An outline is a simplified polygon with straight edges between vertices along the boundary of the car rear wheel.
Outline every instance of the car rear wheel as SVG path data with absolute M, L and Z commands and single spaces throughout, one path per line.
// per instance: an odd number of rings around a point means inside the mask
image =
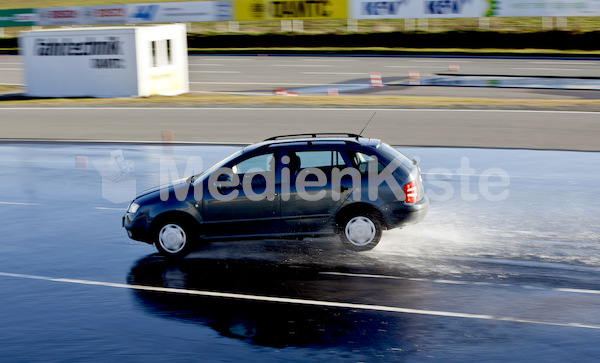
M 168 221 L 160 224 L 157 229 L 155 246 L 160 253 L 165 256 L 168 257 L 178 258 L 186 256 L 190 251 L 195 238 L 194 229 L 184 223 L 177 221 Z
M 382 233 L 382 226 L 380 220 L 376 216 L 371 213 L 358 213 L 350 216 L 344 220 L 340 227 L 338 232 L 343 243 L 349 248 L 356 251 L 364 251 L 372 249 L 379 243 Z

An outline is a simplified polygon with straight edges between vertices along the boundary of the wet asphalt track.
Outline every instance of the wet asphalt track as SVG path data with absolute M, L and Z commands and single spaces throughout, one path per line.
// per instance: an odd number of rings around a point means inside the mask
M 600 357 L 600 303 L 599 186 L 600 154 L 591 152 L 424 148 L 402 148 L 409 157 L 419 157 L 426 189 L 433 199 L 428 216 L 422 224 L 386 232 L 378 248 L 365 253 L 348 253 L 333 240 L 217 242 L 179 262 L 166 262 L 149 246 L 128 240 L 120 224 L 127 202 L 128 194 L 159 184 L 160 157 L 174 161 L 182 175 L 192 156 L 200 158 L 205 168 L 227 155 L 236 147 L 87 144 L 0 144 L 0 236 L 0 306 L 0 355 L 4 361 L 199 361 L 392 361 L 597 361 Z M 116 179 L 109 171 L 111 152 L 120 152 L 135 168 Z M 510 182 L 496 176 L 505 170 Z M 480 188 L 488 174 L 488 189 Z

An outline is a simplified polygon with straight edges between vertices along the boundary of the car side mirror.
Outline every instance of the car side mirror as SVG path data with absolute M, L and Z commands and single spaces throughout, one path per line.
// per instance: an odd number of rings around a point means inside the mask
M 230 182 L 232 178 L 231 179 L 231 175 L 227 174 L 222 174 L 218 176 L 217 182 Z
M 251 185 L 254 187 L 265 187 L 267 183 L 266 180 L 266 179 L 263 175 L 259 174 L 258 174 L 253 177 Z

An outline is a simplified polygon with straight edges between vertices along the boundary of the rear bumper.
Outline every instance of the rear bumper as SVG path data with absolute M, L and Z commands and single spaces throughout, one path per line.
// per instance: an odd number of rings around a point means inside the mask
M 397 228 L 421 222 L 425 217 L 427 213 L 429 205 L 429 198 L 425 195 L 419 202 L 412 204 L 402 203 L 401 207 L 395 206 L 390 206 L 389 211 L 386 217 L 386 222 L 388 229 Z

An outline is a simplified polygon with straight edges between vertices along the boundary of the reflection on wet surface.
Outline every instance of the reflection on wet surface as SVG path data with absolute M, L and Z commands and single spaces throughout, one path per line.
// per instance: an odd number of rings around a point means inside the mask
M 505 76 L 447 75 L 440 75 L 436 77 L 427 77 L 403 81 L 394 83 L 394 85 L 407 86 L 431 86 L 454 87 L 476 87 L 499 88 L 517 88 L 540 89 L 579 90 L 600 90 L 600 78 L 593 77 L 589 78 L 544 77 L 539 77 L 513 76 L 509 77 Z
M 190 321 L 211 327 L 225 337 L 239 339 L 251 344 L 274 347 L 302 346 L 327 347 L 337 350 L 383 352 L 387 349 L 402 351 L 408 349 L 409 344 L 397 336 L 398 330 L 403 330 L 403 318 L 387 314 L 348 309 L 328 308 L 301 305 L 193 297 L 176 294 L 164 294 L 142 291 L 133 291 L 137 301 L 147 312 L 170 318 Z M 128 278 L 128 283 L 156 286 L 174 287 L 181 289 L 227 291 L 265 296 L 285 296 L 305 299 L 322 298 L 326 295 L 328 299 L 348 299 L 353 290 L 328 291 L 319 287 L 319 279 L 323 279 L 316 270 L 307 266 L 283 266 L 277 263 L 261 261 L 188 259 L 175 263 L 167 262 L 158 257 L 151 256 L 137 262 Z M 360 294 L 387 293 L 370 287 L 370 292 L 361 289 Z M 365 344 L 364 337 L 369 337 L 369 344 Z M 390 329 L 394 329 L 394 335 L 389 334 Z

